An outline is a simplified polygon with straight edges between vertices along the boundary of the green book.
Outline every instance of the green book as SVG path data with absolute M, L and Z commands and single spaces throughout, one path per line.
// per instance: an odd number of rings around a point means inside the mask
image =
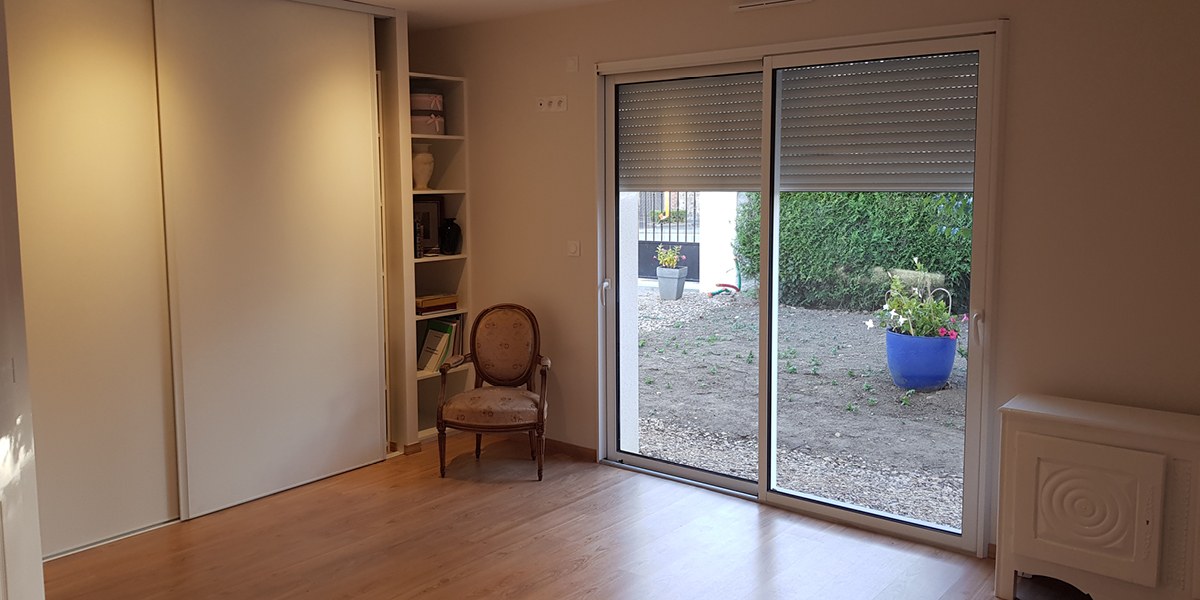
M 419 370 L 430 371 L 437 370 L 452 354 L 457 326 L 457 321 L 449 321 L 437 319 L 428 320 L 425 339 L 417 365 Z

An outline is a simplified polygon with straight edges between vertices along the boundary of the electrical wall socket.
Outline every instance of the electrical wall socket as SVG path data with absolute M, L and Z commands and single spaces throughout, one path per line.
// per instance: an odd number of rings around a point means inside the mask
M 556 96 L 536 97 L 536 104 L 538 112 L 565 112 L 567 109 L 567 96 L 563 95 Z

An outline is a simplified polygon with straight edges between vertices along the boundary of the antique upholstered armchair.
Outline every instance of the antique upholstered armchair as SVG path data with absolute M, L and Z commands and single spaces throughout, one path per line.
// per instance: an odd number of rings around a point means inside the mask
M 527 308 L 514 304 L 499 304 L 485 309 L 477 316 L 471 329 L 469 353 L 452 357 L 440 367 L 441 389 L 437 411 L 437 423 L 441 477 L 445 477 L 446 427 L 475 433 L 475 457 L 480 458 L 482 433 L 528 431 L 531 455 L 537 461 L 538 481 L 542 480 L 544 456 L 544 429 L 546 410 L 546 380 L 551 361 L 539 354 L 540 333 L 535 316 Z M 447 372 L 466 362 L 473 362 L 475 367 L 475 388 L 447 397 Z M 540 375 L 538 385 L 534 387 L 535 374 Z

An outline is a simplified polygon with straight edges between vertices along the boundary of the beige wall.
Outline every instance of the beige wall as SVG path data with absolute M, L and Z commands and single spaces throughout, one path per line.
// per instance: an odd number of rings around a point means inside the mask
M 1035 391 L 1198 414 L 1200 403 L 1192 377 L 1199 354 L 1194 345 L 1200 326 L 1191 307 L 1200 292 L 1195 273 L 1200 208 L 1190 175 L 1200 154 L 1200 79 L 1195 75 L 1200 4 L 1192 0 L 1008 2 L 821 0 L 797 6 L 733 14 L 728 0 L 623 0 L 519 19 L 413 34 L 413 68 L 466 76 L 471 86 L 472 231 L 475 296 L 480 306 L 506 298 L 528 303 L 543 322 L 545 353 L 554 359 L 550 437 L 592 447 L 598 440 L 597 246 L 598 239 L 595 63 L 995 19 L 1010 17 L 1002 181 L 998 223 L 996 293 L 988 331 L 994 347 L 992 408 L 1020 392 Z M 568 113 L 535 113 L 534 97 L 568 94 Z M 584 257 L 568 259 L 565 249 L 568 239 L 584 240 Z M 566 56 L 579 56 L 580 71 L 566 73 Z
M 175 518 L 178 510 L 167 308 L 151 3 L 138 0 L 8 0 L 16 160 L 28 332 L 30 385 L 37 421 L 39 481 L 44 551 L 51 554 Z

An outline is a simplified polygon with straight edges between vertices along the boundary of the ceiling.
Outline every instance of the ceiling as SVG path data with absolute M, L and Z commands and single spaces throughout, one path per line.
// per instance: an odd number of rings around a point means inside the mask
M 518 16 L 538 12 L 599 3 L 607 0 L 363 0 L 369 4 L 391 7 L 408 13 L 410 28 L 420 30 L 433 29 Z

